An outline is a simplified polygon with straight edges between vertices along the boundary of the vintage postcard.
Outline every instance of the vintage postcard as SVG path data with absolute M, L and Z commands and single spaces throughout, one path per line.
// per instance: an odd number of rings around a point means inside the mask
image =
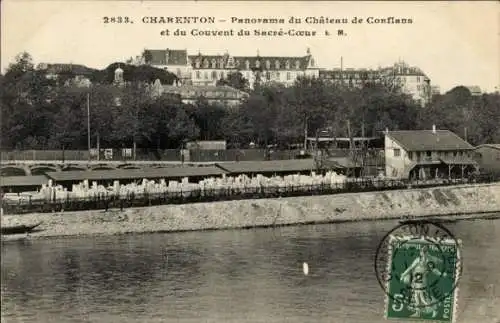
M 1 2 L 0 141 L 0 183 L 2 322 L 271 322 L 308 323 L 320 322 L 359 323 L 403 322 L 500 323 L 500 235 L 500 26 L 498 1 L 233 1 L 5 0 Z

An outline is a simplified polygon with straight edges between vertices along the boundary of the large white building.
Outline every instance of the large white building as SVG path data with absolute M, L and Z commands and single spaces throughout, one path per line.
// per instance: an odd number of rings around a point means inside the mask
M 254 88 L 257 81 L 263 84 L 273 82 L 283 84 L 286 86 L 292 85 L 299 76 L 315 77 L 319 77 L 319 69 L 309 49 L 307 50 L 306 55 L 300 56 L 262 56 L 258 53 L 254 56 L 232 56 L 228 53 L 217 55 L 206 55 L 199 53 L 196 55 L 187 55 L 187 51 L 176 51 L 167 49 L 165 50 L 145 50 L 145 62 L 155 67 L 165 69 L 179 76 L 184 83 L 201 86 L 214 86 L 220 79 L 225 78 L 231 73 L 238 72 L 242 73 L 243 77 L 249 81 L 250 88 Z
M 432 95 L 430 80 L 420 68 L 410 66 L 404 62 L 396 62 L 393 66 L 375 69 L 352 69 L 354 68 L 323 70 L 320 71 L 320 77 L 331 82 L 351 87 L 359 87 L 366 83 L 370 82 L 381 83 L 390 86 L 399 87 L 405 93 L 411 96 L 416 101 L 423 105 L 427 104 L 430 100 Z
M 400 87 L 405 92 L 422 105 L 428 104 L 432 96 L 430 80 L 420 68 L 411 66 L 402 61 L 396 62 L 393 66 L 375 69 L 333 69 L 329 70 L 319 67 L 309 49 L 302 56 L 262 56 L 258 53 L 253 56 L 232 56 L 228 53 L 216 55 L 207 55 L 200 53 L 196 55 L 188 55 L 187 50 L 157 49 L 145 49 L 143 55 L 143 62 L 158 68 L 164 69 L 178 76 L 183 84 L 199 86 L 215 86 L 218 80 L 225 78 L 231 73 L 236 72 L 242 73 L 243 77 L 249 81 L 249 87 L 254 88 L 256 82 L 266 83 L 275 82 L 288 86 L 292 85 L 299 76 L 318 77 L 337 83 L 341 82 L 348 86 L 361 86 L 367 82 L 379 82 Z

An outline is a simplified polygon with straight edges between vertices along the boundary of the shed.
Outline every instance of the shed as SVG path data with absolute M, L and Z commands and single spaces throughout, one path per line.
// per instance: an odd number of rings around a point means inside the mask
M 37 175 L 35 176 L 4 176 L 0 177 L 0 187 L 3 192 L 10 192 L 15 193 L 22 192 L 39 190 L 43 184 L 48 184 L 49 177 L 42 175 Z
M 185 177 L 189 178 L 189 182 L 197 182 L 202 179 L 208 177 L 221 177 L 225 172 L 221 169 L 214 166 L 207 166 L 205 167 L 172 167 L 158 168 L 136 169 L 107 170 L 91 171 L 80 171 L 50 172 L 46 175 L 58 184 L 68 187 L 86 180 L 90 182 L 95 181 L 99 184 L 112 184 L 113 181 L 118 180 L 122 183 L 129 183 L 144 179 L 157 180 L 161 179 L 170 180 L 180 180 Z

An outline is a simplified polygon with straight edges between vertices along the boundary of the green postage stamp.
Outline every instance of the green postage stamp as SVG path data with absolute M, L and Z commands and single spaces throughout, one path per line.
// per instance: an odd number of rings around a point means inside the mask
M 398 236 L 390 235 L 389 239 L 387 263 L 385 282 L 386 299 L 385 314 L 386 318 L 400 320 L 412 320 L 436 322 L 455 322 L 457 300 L 458 292 L 457 285 L 460 274 L 460 243 L 455 239 L 438 239 L 416 235 Z

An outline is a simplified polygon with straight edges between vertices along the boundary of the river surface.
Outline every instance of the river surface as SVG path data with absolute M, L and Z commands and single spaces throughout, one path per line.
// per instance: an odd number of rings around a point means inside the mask
M 5 242 L 2 247 L 1 282 L 2 322 L 229 322 L 289 322 L 293 323 L 336 322 L 384 322 L 384 294 L 376 279 L 373 264 L 377 245 L 386 233 L 398 223 L 394 221 L 301 226 L 272 229 L 241 230 L 139 235 Z M 463 241 L 463 275 L 460 281 L 457 322 L 500 323 L 500 220 L 477 220 L 446 224 L 447 228 Z M 303 273 L 303 261 L 309 264 L 309 276 Z

